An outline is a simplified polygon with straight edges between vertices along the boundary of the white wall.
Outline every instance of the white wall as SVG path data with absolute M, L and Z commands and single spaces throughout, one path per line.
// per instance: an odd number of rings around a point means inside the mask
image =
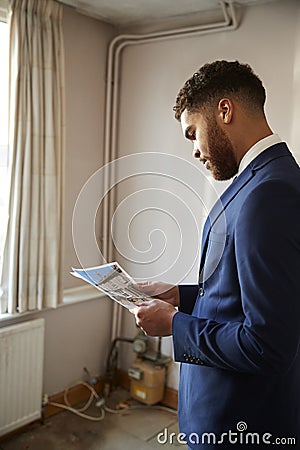
M 45 356 L 44 367 L 44 392 L 50 395 L 61 391 L 80 380 L 84 380 L 85 374 L 82 367 L 87 367 L 90 372 L 93 376 L 104 375 L 110 335 L 111 301 L 106 298 L 98 298 L 100 299 L 89 300 L 32 315 L 30 318 L 41 317 L 45 317 L 45 345 L 44 352 Z
M 119 156 L 141 152 L 163 152 L 179 156 L 192 163 L 191 146 L 183 140 L 179 124 L 173 118 L 172 107 L 175 101 L 176 94 L 187 78 L 204 63 L 219 59 L 235 59 L 249 63 L 262 79 L 267 90 L 267 99 L 266 110 L 272 129 L 291 145 L 295 155 L 300 156 L 299 116 L 300 50 L 300 6 L 298 1 L 286 0 L 264 5 L 239 8 L 240 24 L 238 29 L 234 31 L 131 46 L 124 49 L 122 61 L 119 142 Z M 139 278 L 148 273 L 154 277 L 176 282 L 188 267 L 193 269 L 183 280 L 190 282 L 197 280 L 197 265 L 191 266 L 190 258 L 185 258 L 180 267 L 169 273 L 163 273 L 166 263 L 171 263 L 180 237 L 174 224 L 174 219 L 167 217 L 165 213 L 174 204 L 173 193 L 181 193 L 182 198 L 187 199 L 185 188 L 164 177 L 145 175 L 141 177 L 136 177 L 120 184 L 119 197 L 134 214 L 140 211 L 128 228 L 129 236 L 138 249 L 130 249 L 129 240 L 126 248 L 131 259 L 118 257 L 132 275 Z M 138 265 L 134 261 L 154 254 L 148 240 L 148 231 L 161 227 L 165 230 L 167 247 L 164 251 L 161 266 L 159 259 L 153 264 Z M 199 246 L 200 238 L 188 224 L 188 210 L 177 208 L 177 219 L 184 234 Z M 154 213 L 152 209 L 147 212 L 141 210 L 152 204 L 148 199 L 149 191 L 143 193 L 145 200 L 141 197 L 128 196 L 137 190 L 151 187 L 160 188 L 161 193 L 152 192 L 153 199 L 159 204 L 163 203 L 163 211 Z M 116 222 L 115 240 L 124 246 L 129 218 L 123 213 Z M 124 314 L 123 332 L 127 335 L 133 334 L 135 330 L 133 318 L 130 314 Z M 157 232 L 150 236 L 157 251 L 164 246 L 163 236 Z M 170 370 L 169 386 L 177 387 L 177 366 Z M 199 209 L 193 213 L 199 216 L 199 227 L 203 221 L 205 207 L 199 201 Z M 157 159 L 157 171 L 164 170 L 168 173 L 170 169 L 166 161 L 163 168 L 159 159 Z M 165 351 L 172 352 L 172 341 L 168 337 L 164 343 Z M 189 185 L 191 172 L 182 165 L 182 169 Z M 204 187 L 202 175 L 200 175 L 198 189 L 201 194 Z M 130 358 L 124 356 L 122 364 L 125 368 L 129 365 Z M 166 189 L 170 190 L 167 199 L 162 199 Z M 217 190 L 222 190 L 225 184 L 217 183 Z M 141 163 L 141 173 L 146 170 Z M 168 163 L 173 164 L 171 156 Z M 172 281 L 172 273 L 176 274 Z
M 65 49 L 66 95 L 66 177 L 64 218 L 65 222 L 65 244 L 63 272 L 65 289 L 79 286 L 83 284 L 69 274 L 71 266 L 79 266 L 73 247 L 71 226 L 73 209 L 77 196 L 85 181 L 102 165 L 103 143 L 106 56 L 108 43 L 114 35 L 114 28 L 96 20 L 79 14 L 70 8 L 64 6 L 63 29 Z M 104 374 L 106 357 L 110 343 L 110 329 L 112 309 L 111 301 L 105 298 L 100 298 L 62 306 L 56 309 L 26 315 L 1 322 L 0 327 L 5 326 L 20 320 L 23 321 L 38 317 L 44 317 L 46 329 L 45 338 L 44 391 L 50 395 L 64 390 L 70 384 L 84 377 L 83 367 L 87 367 L 93 375 Z M 94 248 L 86 248 L 86 252 L 90 255 L 91 264 L 98 262 L 98 256 Z M 82 236 L 83 244 L 86 239 Z
M 79 192 L 85 182 L 103 162 L 103 143 L 106 59 L 107 47 L 115 32 L 113 28 L 96 20 L 80 14 L 68 7 L 64 7 L 63 22 L 65 53 L 66 120 L 65 197 L 65 246 L 63 272 L 65 289 L 83 285 L 69 273 L 72 266 L 79 267 L 72 240 L 72 217 L 74 205 Z M 104 363 L 109 345 L 112 305 L 108 299 L 100 298 L 62 307 L 42 314 L 46 320 L 45 353 L 45 375 L 44 386 L 45 392 L 54 393 L 62 390 L 72 382 L 83 378 L 83 367 L 87 366 L 94 375 L 104 374 Z M 91 265 L 98 263 L 98 253 L 94 247 L 86 249 Z M 82 242 L 85 246 L 85 239 L 82 235 Z
M 66 117 L 66 146 L 65 171 L 66 175 L 65 186 L 65 250 L 63 275 L 64 273 L 64 287 L 68 288 L 78 285 L 78 281 L 69 274 L 70 268 L 79 264 L 75 251 L 72 238 L 72 218 L 74 206 L 79 193 L 84 184 L 103 163 L 103 147 L 106 76 L 106 56 L 108 44 L 114 35 L 114 29 L 110 26 L 76 12 L 72 8 L 64 7 L 63 24 L 65 52 Z M 94 247 L 85 248 L 91 265 L 99 262 L 98 253 Z M 84 219 L 86 211 L 82 211 L 82 216 Z M 85 243 L 84 235 L 81 242 Z M 86 204 L 87 211 L 90 205 Z

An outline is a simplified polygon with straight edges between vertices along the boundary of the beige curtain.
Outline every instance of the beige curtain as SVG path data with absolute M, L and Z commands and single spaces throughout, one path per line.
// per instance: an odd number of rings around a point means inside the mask
M 11 165 L 11 189 L 9 209 L 9 222 L 4 256 L 2 282 L 3 295 L 2 304 L 8 313 L 21 312 L 55 306 L 61 301 L 62 221 L 64 132 L 64 62 L 62 28 L 62 6 L 53 0 L 12 0 L 11 5 L 10 32 L 10 143 Z

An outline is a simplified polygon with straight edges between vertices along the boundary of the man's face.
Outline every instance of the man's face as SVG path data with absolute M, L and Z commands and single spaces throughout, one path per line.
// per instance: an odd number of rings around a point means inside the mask
M 217 180 L 227 180 L 233 177 L 238 172 L 238 166 L 235 158 L 233 146 L 225 133 L 218 124 L 213 114 L 209 118 L 205 117 L 203 113 L 197 112 L 188 112 L 184 110 L 181 116 L 181 124 L 184 136 L 193 143 L 194 147 L 193 152 L 193 156 L 198 159 L 205 165 L 206 169 L 210 170 L 213 177 Z

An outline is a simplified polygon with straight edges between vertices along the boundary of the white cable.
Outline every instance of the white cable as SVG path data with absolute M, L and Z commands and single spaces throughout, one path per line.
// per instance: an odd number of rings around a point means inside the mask
M 86 411 L 90 406 L 94 398 L 99 401 L 100 399 L 99 395 L 97 393 L 93 387 L 87 383 L 83 381 L 79 381 L 75 385 L 81 384 L 88 388 L 91 392 L 90 396 L 88 400 L 85 405 L 81 408 L 77 409 L 71 406 L 68 400 L 67 395 L 67 394 L 69 390 L 72 386 L 68 388 L 64 391 L 64 398 L 65 404 L 58 403 L 54 402 L 48 402 L 48 404 L 57 407 L 67 410 L 79 416 L 88 420 L 95 421 L 99 421 L 103 420 L 105 416 L 105 412 L 103 408 L 102 407 L 100 408 L 101 414 L 99 417 L 96 417 L 85 414 L 83 414 L 83 411 Z
M 94 397 L 98 400 L 99 400 L 99 396 L 93 387 L 89 384 L 83 381 L 79 381 L 79 382 L 75 384 L 81 384 L 88 388 L 91 392 L 90 397 L 86 404 L 81 408 L 77 409 L 76 410 L 80 412 L 83 412 L 88 409 L 92 402 Z M 71 386 L 64 391 L 64 401 L 66 405 L 72 408 L 72 407 L 67 398 L 67 394 L 69 390 L 72 386 Z
M 149 406 L 143 405 L 137 405 L 129 406 L 129 407 L 117 410 L 113 409 L 110 408 L 105 405 L 104 406 L 105 411 L 110 413 L 117 414 L 123 413 L 124 411 L 128 411 L 138 409 L 148 409 L 146 410 L 155 409 L 170 412 L 173 414 L 177 415 L 177 410 L 176 410 L 166 407 L 158 405 L 147 405 Z
M 99 421 L 103 420 L 105 416 L 105 412 L 104 409 L 101 409 L 101 415 L 98 417 L 90 416 L 81 412 L 78 410 L 69 406 L 54 402 L 50 402 L 47 404 L 54 406 L 67 410 L 83 418 L 93 421 Z
M 151 407 L 151 408 L 160 410 L 169 412 L 173 414 L 178 415 L 178 411 L 168 407 L 157 405 L 157 406 L 155 405 Z
M 84 406 L 78 409 L 71 406 L 68 400 L 67 395 L 69 390 L 72 386 L 68 388 L 64 391 L 64 398 L 65 404 L 58 403 L 54 402 L 48 402 L 48 404 L 56 407 L 64 409 L 77 415 L 88 420 L 95 421 L 99 421 L 103 420 L 105 416 L 105 411 L 114 414 L 120 414 L 126 411 L 134 410 L 139 409 L 148 409 L 146 410 L 155 409 L 169 412 L 176 415 L 177 415 L 177 411 L 170 408 L 158 405 L 135 405 L 123 408 L 118 410 L 110 408 L 105 405 L 104 399 L 101 399 L 98 394 L 92 386 L 87 383 L 83 381 L 79 381 L 76 385 L 81 384 L 88 388 L 91 392 L 90 396 L 88 400 Z M 92 416 L 82 413 L 89 408 L 94 398 L 97 400 L 96 406 L 99 406 L 101 415 L 97 417 Z

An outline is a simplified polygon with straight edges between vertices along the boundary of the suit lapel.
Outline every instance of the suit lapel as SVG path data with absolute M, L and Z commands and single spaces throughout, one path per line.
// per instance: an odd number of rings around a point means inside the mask
M 226 224 L 225 209 L 236 196 L 241 189 L 245 187 L 255 174 L 255 172 L 262 168 L 271 161 L 280 157 L 287 156 L 292 156 L 285 143 L 281 143 L 272 146 L 264 151 L 254 159 L 236 179 L 229 186 L 214 205 L 207 218 L 203 229 L 202 240 L 200 266 L 200 282 L 201 280 L 208 245 L 209 235 L 212 230 L 221 235 L 222 235 L 225 240 L 226 228 Z
M 226 224 L 225 209 L 238 193 L 250 180 L 254 174 L 249 165 L 241 174 L 240 176 L 235 179 L 232 183 L 225 191 L 217 201 L 210 212 L 207 218 L 203 229 L 202 240 L 201 256 L 200 265 L 200 271 L 203 269 L 206 253 L 207 252 L 209 236 L 212 229 L 221 236 L 225 239 L 226 231 Z

